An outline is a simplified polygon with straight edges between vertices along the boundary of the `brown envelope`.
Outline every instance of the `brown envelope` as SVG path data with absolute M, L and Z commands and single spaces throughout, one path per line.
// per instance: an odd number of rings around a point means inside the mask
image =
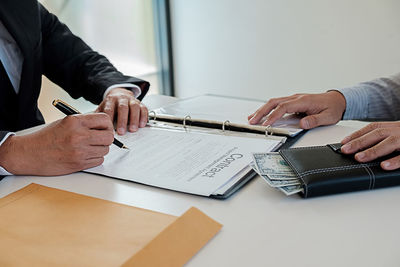
M 154 266 L 181 266 L 187 261 L 221 229 L 222 225 L 216 222 L 194 207 L 190 209 L 180 217 L 173 216 L 116 203 L 35 184 L 31 184 L 26 187 L 5 197 L 0 199 L 0 266 L 7 266 Z

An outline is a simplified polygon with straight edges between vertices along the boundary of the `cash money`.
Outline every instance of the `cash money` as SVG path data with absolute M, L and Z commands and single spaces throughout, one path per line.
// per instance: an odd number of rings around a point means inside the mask
M 301 184 L 299 180 L 297 179 L 298 178 L 294 179 L 292 177 L 288 177 L 290 178 L 286 180 L 284 175 L 279 175 L 279 179 L 272 179 L 268 176 L 270 175 L 264 175 L 260 173 L 255 163 L 253 162 L 250 164 L 253 169 L 272 187 L 281 187 L 286 186 L 299 185 Z
M 302 185 L 295 185 L 291 186 L 279 187 L 278 189 L 287 195 L 287 196 L 302 192 L 303 192 L 303 188 Z
M 261 175 L 266 175 L 272 180 L 292 180 L 290 179 L 296 180 L 298 179 L 297 175 L 293 172 L 286 162 L 281 156 L 278 152 L 270 152 L 266 153 L 253 153 L 254 162 L 258 170 Z
M 287 195 L 291 195 L 297 193 L 302 192 L 303 188 L 301 183 L 297 176 L 278 152 L 269 152 L 267 153 L 254 153 L 253 155 L 254 161 L 251 165 L 254 170 L 272 187 L 277 188 L 283 192 Z

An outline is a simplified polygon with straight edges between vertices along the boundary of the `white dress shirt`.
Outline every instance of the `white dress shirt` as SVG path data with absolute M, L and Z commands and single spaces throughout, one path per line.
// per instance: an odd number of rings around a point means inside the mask
M 1 21 L 0 22 L 0 59 L 9 78 L 14 89 L 17 94 L 19 93 L 19 89 L 24 58 L 22 53 L 19 47 L 14 39 Z M 136 98 L 141 94 L 141 90 L 139 86 L 132 84 L 116 84 L 111 86 L 107 88 L 103 96 L 103 100 L 111 89 L 120 87 L 129 88 L 134 94 Z M 0 165 L 0 176 L 7 175 L 13 175 L 8 172 Z M 8 133 L 0 142 L 0 147 L 8 137 L 13 135 L 16 133 Z

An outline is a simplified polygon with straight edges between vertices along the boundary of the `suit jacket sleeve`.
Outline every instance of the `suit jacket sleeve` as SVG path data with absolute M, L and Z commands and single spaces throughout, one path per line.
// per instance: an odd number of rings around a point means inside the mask
M 50 13 L 41 5 L 39 5 L 41 20 L 42 46 L 43 60 L 43 69 L 44 75 L 67 91 L 73 98 L 83 97 L 95 104 L 99 104 L 103 99 L 103 94 L 108 87 L 115 84 L 130 83 L 138 85 L 142 92 L 138 99 L 142 99 L 149 89 L 149 83 L 145 81 L 132 77 L 126 76 L 121 73 L 110 63 L 108 59 L 93 50 L 83 41 L 72 33 L 66 25 L 60 22 L 56 16 Z
M 5 136 L 6 138 L 6 135 L 10 132 L 6 131 L 0 131 L 0 143 L 2 141 Z

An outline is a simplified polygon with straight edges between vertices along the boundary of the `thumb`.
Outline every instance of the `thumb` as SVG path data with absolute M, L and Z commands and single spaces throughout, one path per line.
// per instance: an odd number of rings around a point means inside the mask
M 317 127 L 323 125 L 329 125 L 334 123 L 330 114 L 326 112 L 321 112 L 323 113 L 315 114 L 307 116 L 300 120 L 300 127 L 304 129 L 309 129 Z

